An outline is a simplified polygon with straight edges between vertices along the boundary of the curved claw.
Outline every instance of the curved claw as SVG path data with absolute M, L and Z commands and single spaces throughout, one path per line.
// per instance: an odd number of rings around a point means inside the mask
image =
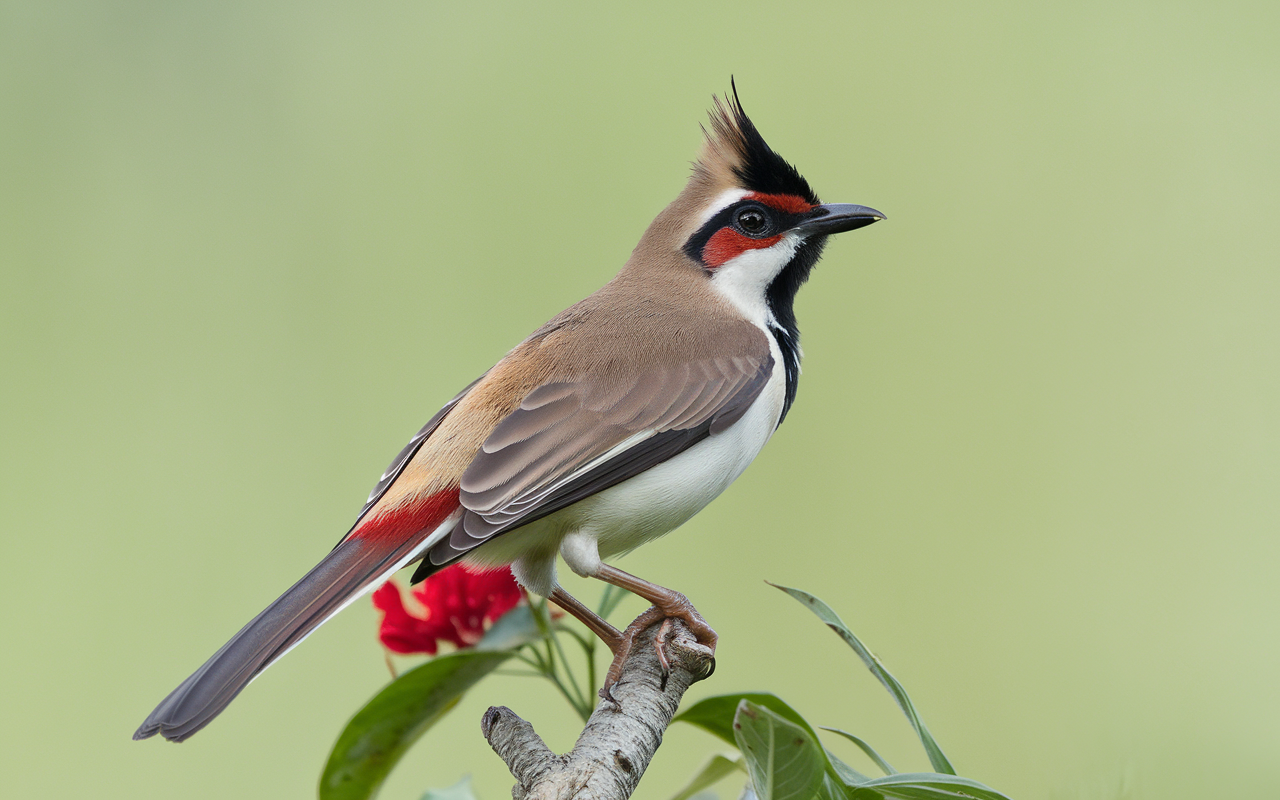
M 705 673 L 697 679 L 700 680 L 704 680 L 711 677 L 714 673 L 716 668 L 716 661 L 713 654 L 709 660 L 709 664 Z
M 599 693 L 602 698 L 618 704 L 612 693 L 612 688 L 621 677 L 623 665 L 629 656 L 636 639 L 643 631 L 658 622 L 662 623 L 653 641 L 657 658 L 665 676 L 671 671 L 670 660 L 666 652 L 667 639 L 671 631 L 671 620 L 680 619 L 694 635 L 699 643 L 713 652 L 719 637 L 683 595 L 678 595 L 679 600 L 666 609 L 651 607 L 639 616 L 621 633 L 613 660 L 606 674 L 604 683 Z M 714 672 L 715 664 L 713 655 L 710 668 L 699 680 L 707 678 Z
M 605 700 L 613 704 L 616 708 L 620 708 L 620 704 L 614 696 L 612 692 L 612 684 L 607 683 L 598 690 L 598 696 L 603 700 Z

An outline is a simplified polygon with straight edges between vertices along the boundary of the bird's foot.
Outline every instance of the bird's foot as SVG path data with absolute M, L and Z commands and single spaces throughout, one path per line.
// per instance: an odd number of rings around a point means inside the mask
M 661 622 L 653 641 L 657 657 L 663 671 L 663 682 L 671 669 L 671 659 L 666 651 L 672 631 L 672 622 L 677 619 L 681 620 L 696 639 L 698 645 L 706 649 L 710 664 L 708 671 L 697 679 L 707 678 L 714 670 L 714 653 L 718 636 L 683 594 L 674 593 L 670 603 L 664 607 L 652 606 L 633 621 L 622 633 L 614 650 L 614 658 L 606 674 L 603 686 L 599 692 L 600 697 L 617 704 L 611 690 L 621 676 L 623 666 L 640 634 L 655 624 Z

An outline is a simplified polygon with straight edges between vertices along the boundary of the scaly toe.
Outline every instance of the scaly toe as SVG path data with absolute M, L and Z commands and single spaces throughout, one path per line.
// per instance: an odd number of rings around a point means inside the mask
M 629 656 L 637 636 L 653 624 L 664 619 L 663 612 L 652 606 L 637 618 L 621 633 L 613 659 L 607 672 L 600 692 L 600 696 L 617 704 L 612 694 L 612 688 L 621 677 L 623 665 Z

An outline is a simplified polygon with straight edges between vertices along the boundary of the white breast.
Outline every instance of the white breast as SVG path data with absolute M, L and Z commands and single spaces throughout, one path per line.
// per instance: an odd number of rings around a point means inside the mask
M 594 534 L 602 558 L 624 553 L 674 529 L 689 519 L 725 490 L 746 468 L 761 450 L 776 428 L 784 404 L 785 376 L 780 353 L 773 338 L 769 337 L 774 363 L 773 372 L 761 393 L 740 420 L 719 435 L 711 436 L 676 456 L 628 480 L 577 504 L 579 531 Z

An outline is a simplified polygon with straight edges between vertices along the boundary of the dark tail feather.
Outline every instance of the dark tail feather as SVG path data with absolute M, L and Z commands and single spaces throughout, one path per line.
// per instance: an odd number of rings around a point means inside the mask
M 410 556 L 419 541 L 407 542 L 391 549 L 359 538 L 344 541 L 318 565 L 250 622 L 160 703 L 133 735 L 135 741 L 159 734 L 171 741 L 183 741 L 204 727 L 225 708 L 252 679 L 346 604 Z

